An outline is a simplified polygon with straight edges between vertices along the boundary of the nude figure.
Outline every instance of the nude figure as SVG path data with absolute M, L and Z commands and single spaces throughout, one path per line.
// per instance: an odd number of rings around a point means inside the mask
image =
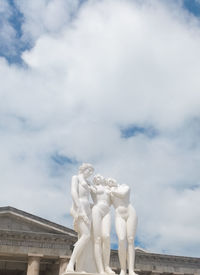
M 116 231 L 118 238 L 119 245 L 118 250 L 119 258 L 121 269 L 120 275 L 126 275 L 126 262 L 128 265 L 129 275 L 137 275 L 134 271 L 135 255 L 134 242 L 136 231 L 137 224 L 137 220 L 136 211 L 130 203 L 130 187 L 125 184 L 119 185 L 114 179 L 110 178 L 106 180 L 111 189 L 111 198 L 113 205 L 115 209 L 115 221 Z
M 78 235 L 78 240 L 75 244 L 74 249 L 67 267 L 65 272 L 75 272 L 74 267 L 77 260 L 80 256 L 89 241 L 91 233 L 91 209 L 89 200 L 89 196 L 90 192 L 88 178 L 93 174 L 94 168 L 89 164 L 85 163 L 80 166 L 78 175 L 73 176 L 71 186 L 71 192 L 73 203 L 71 210 L 71 213 L 74 219 L 74 228 Z
M 95 259 L 97 267 L 97 271 L 101 274 L 115 274 L 109 266 L 110 256 L 110 229 L 111 225 L 110 208 L 111 203 L 110 196 L 110 187 L 106 186 L 106 182 L 104 177 L 100 175 L 96 175 L 93 180 L 94 184 L 91 188 L 91 195 L 93 199 L 94 203 L 92 210 L 92 223 L 93 227 L 94 245 L 94 251 Z

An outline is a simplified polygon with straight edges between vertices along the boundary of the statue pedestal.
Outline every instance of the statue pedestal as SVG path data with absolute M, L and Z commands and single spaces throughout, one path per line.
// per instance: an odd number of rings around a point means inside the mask
M 84 272 L 85 271 L 81 272 L 80 271 L 78 272 L 74 271 L 76 272 L 65 272 L 61 274 L 64 275 L 100 275 L 100 273 L 95 273 L 97 272 L 92 273 Z M 103 274 L 108 275 L 116 275 L 116 274 L 113 270 L 113 273 L 108 273 L 106 272 Z
M 80 272 L 65 272 L 61 275 L 100 275 L 98 273 L 94 273 Z

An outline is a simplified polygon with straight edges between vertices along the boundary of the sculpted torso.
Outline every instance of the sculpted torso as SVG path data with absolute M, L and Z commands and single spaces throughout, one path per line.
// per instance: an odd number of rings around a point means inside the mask
M 91 210 L 89 200 L 89 189 L 87 181 L 80 176 L 77 176 L 77 178 L 79 182 L 78 187 L 79 201 L 79 205 L 80 209 L 79 209 L 82 213 L 83 214 L 87 214 L 85 215 L 90 216 L 91 214 Z
M 112 187 L 111 191 L 113 195 L 112 196 L 112 202 L 117 214 L 121 216 L 122 218 L 127 219 L 129 215 L 129 211 L 132 207 L 130 203 L 130 189 L 128 185 L 123 184 L 116 187 Z
M 93 199 L 95 204 L 94 208 L 95 207 L 103 208 L 103 206 L 107 206 L 109 208 L 111 204 L 110 196 L 110 192 L 109 192 L 108 188 L 104 187 L 106 186 L 100 185 L 96 185 L 95 188 L 95 190 L 93 190 Z
M 111 197 L 113 198 L 112 201 L 115 208 L 122 206 L 120 207 L 128 207 L 128 206 L 130 203 L 130 189 L 128 185 L 123 184 L 116 187 L 112 187 L 112 189 L 111 189 L 114 195 L 114 196 Z

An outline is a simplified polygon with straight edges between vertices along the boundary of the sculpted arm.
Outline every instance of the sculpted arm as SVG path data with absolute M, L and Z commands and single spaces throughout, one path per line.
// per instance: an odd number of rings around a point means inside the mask
M 101 190 L 95 186 L 90 185 L 89 187 L 91 194 L 92 199 L 95 205 L 97 202 L 97 195 L 104 193 L 103 192 L 103 190 Z
M 111 192 L 112 194 L 113 195 L 119 198 L 123 198 L 129 191 L 129 187 L 128 185 L 125 185 L 121 186 L 116 187 L 118 188 L 113 187 Z
M 95 204 L 96 202 L 96 188 L 94 186 L 90 185 L 89 188 L 92 199 Z M 91 204 L 91 209 L 93 206 L 93 204 Z
M 72 178 L 71 189 L 71 194 L 73 201 L 73 202 L 77 209 L 80 207 L 78 192 L 78 181 L 77 176 L 73 176 Z
M 95 186 L 90 185 L 89 188 L 91 192 L 92 193 L 96 194 L 100 194 L 104 193 L 104 190 L 102 190 L 98 188 Z

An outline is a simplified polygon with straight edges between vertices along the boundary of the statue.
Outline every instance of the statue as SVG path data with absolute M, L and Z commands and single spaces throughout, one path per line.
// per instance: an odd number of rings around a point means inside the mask
M 103 274 L 107 273 L 110 274 L 116 274 L 112 270 L 109 265 L 110 259 L 110 231 L 111 223 L 110 208 L 111 204 L 110 193 L 110 188 L 106 186 L 106 181 L 104 177 L 100 175 L 95 175 L 93 181 L 95 186 L 91 188 L 92 196 L 94 203 L 92 210 L 92 223 L 93 227 L 94 247 L 94 251 L 96 264 L 98 273 Z
M 136 232 L 137 222 L 137 218 L 135 210 L 130 203 L 130 189 L 128 185 L 123 184 L 119 185 L 114 179 L 110 178 L 106 179 L 99 174 L 94 176 L 93 183 L 92 185 L 89 181 L 89 177 L 93 174 L 94 170 L 93 165 L 86 163 L 84 163 L 80 166 L 78 174 L 72 177 L 71 188 L 71 194 L 73 202 L 71 210 L 71 213 L 74 219 L 74 228 L 78 235 L 78 240 L 75 244 L 71 257 L 64 274 L 63 275 L 76 273 L 97 274 L 106 275 L 115 274 L 109 266 L 110 258 L 110 230 L 111 224 L 110 207 L 112 203 L 115 209 L 115 223 L 119 244 L 118 252 L 121 269 L 120 275 L 126 275 L 127 264 L 128 262 L 128 267 L 129 275 L 137 275 L 134 271 L 135 252 L 134 247 L 134 240 Z M 95 204 L 90 203 L 90 195 L 94 203 Z
M 137 220 L 136 211 L 130 203 L 130 187 L 125 184 L 120 184 L 122 185 L 117 184 L 116 180 L 110 178 L 106 180 L 111 189 L 111 198 L 113 205 L 115 209 L 115 221 L 116 231 L 118 238 L 119 245 L 118 246 L 118 252 L 121 269 L 120 275 L 126 275 L 126 262 L 128 263 L 128 267 L 129 275 L 137 275 L 134 271 L 135 253 L 134 245 L 135 233 L 136 235 Z M 128 250 L 127 248 L 128 245 Z
M 76 262 L 76 270 L 80 269 L 77 262 L 86 246 L 90 240 L 91 230 L 91 221 L 92 219 L 91 214 L 92 214 L 89 200 L 89 196 L 90 192 L 88 178 L 93 174 L 94 170 L 91 164 L 85 163 L 80 166 L 78 175 L 73 176 L 71 186 L 71 192 L 73 203 L 71 210 L 71 213 L 74 219 L 74 228 L 78 235 L 78 240 L 75 244 L 74 249 L 67 267 L 65 272 L 68 273 L 75 272 L 74 266 Z

